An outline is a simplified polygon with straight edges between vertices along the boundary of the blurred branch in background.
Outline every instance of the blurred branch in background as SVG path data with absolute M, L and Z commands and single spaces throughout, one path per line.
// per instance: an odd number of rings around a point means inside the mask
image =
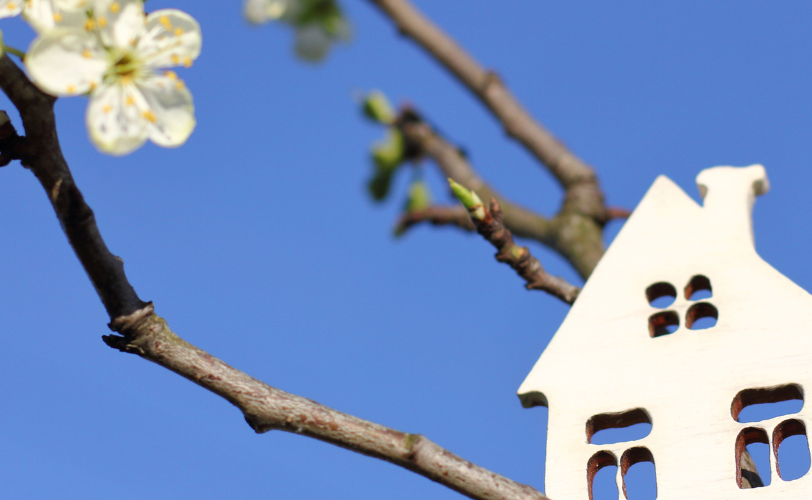
M 502 208 L 505 226 L 517 236 L 539 242 L 559 253 L 586 279 L 603 253 L 602 228 L 610 215 L 622 215 L 623 211 L 616 209 L 603 211 L 604 217 L 599 223 L 562 208 L 557 215 L 549 219 L 511 201 L 496 191 L 479 176 L 460 149 L 438 134 L 416 109 L 405 105 L 397 114 L 380 91 L 372 91 L 364 101 L 364 111 L 367 116 L 386 127 L 386 139 L 376 144 L 372 153 L 375 172 L 369 184 L 370 192 L 374 199 L 382 201 L 388 194 L 392 178 L 398 167 L 409 161 L 418 162 L 424 158 L 432 159 L 443 175 L 474 191 L 483 199 L 495 198 Z M 407 212 L 400 221 L 416 221 L 421 218 L 410 217 Z M 403 225 L 399 221 L 398 228 L 401 232 L 414 224 Z

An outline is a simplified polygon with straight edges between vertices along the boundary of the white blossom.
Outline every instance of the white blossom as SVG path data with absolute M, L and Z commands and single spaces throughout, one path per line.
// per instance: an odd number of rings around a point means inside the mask
M 0 0 L 0 18 L 12 17 L 21 14 L 24 4 L 23 0 Z
M 0 0 L 0 18 L 11 17 L 21 14 L 38 33 L 59 25 L 77 25 L 84 20 L 86 10 L 91 7 L 91 0 Z
M 93 17 L 87 16 L 82 27 L 58 26 L 41 34 L 30 46 L 25 62 L 33 81 L 44 91 L 57 96 L 89 94 L 90 100 L 86 114 L 86 122 L 91 139 L 98 149 L 114 155 L 127 154 L 140 147 L 148 139 L 161 146 L 175 148 L 186 141 L 196 124 L 191 93 L 173 71 L 156 71 L 163 68 L 190 66 L 200 53 L 202 40 L 198 23 L 188 14 L 172 9 L 157 10 L 145 16 L 142 0 L 95 0 L 92 7 Z
M 298 4 L 295 0 L 246 0 L 244 4 L 244 14 L 247 20 L 254 24 L 259 24 L 291 16 L 295 11 Z

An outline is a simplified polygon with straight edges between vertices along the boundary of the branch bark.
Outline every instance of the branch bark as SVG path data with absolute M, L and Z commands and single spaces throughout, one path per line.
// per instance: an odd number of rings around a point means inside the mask
M 564 210 L 591 216 L 596 221 L 604 218 L 604 200 L 594 169 L 572 153 L 542 125 L 534 120 L 503 83 L 496 73 L 486 70 L 466 51 L 450 37 L 406 0 L 369 0 L 393 21 L 400 33 L 412 39 L 450 72 L 481 101 L 502 124 L 507 135 L 517 140 L 547 168 L 565 190 Z
M 269 386 L 228 365 L 185 341 L 169 329 L 165 320 L 154 313 L 153 305 L 140 300 L 124 274 L 122 261 L 108 250 L 97 227 L 93 214 L 74 182 L 58 141 L 53 110 L 54 98 L 39 91 L 6 55 L 0 57 L 0 87 L 20 112 L 27 135 L 2 144 L 0 154 L 13 151 L 25 166 L 33 171 L 45 190 L 69 241 L 103 303 L 111 320 L 109 327 L 120 334 L 103 337 L 107 344 L 124 352 L 136 354 L 176 373 L 231 402 L 242 411 L 248 423 L 258 434 L 276 429 L 302 434 L 399 465 L 477 500 L 546 500 L 546 496 L 529 486 L 523 485 L 464 460 L 420 435 L 403 433 L 329 408 L 312 401 Z

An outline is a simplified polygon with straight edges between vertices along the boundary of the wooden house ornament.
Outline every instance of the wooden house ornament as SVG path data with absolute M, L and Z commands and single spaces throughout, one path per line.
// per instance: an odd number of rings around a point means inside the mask
M 757 165 L 743 168 L 717 167 L 702 171 L 696 179 L 704 204 L 700 206 L 668 178 L 659 176 L 632 214 L 588 280 L 568 316 L 518 391 L 523 406 L 549 406 L 546 476 L 546 494 L 556 500 L 590 500 L 595 472 L 606 466 L 617 466 L 617 491 L 626 493 L 624 479 L 629 467 L 644 460 L 655 463 L 657 499 L 812 499 L 812 473 L 791 481 L 781 478 L 778 447 L 786 437 L 805 434 L 809 409 L 757 422 L 739 423 L 739 412 L 748 405 L 804 399 L 805 388 L 812 387 L 812 296 L 762 260 L 755 251 L 751 217 L 755 197 L 769 190 L 764 167 Z M 758 442 L 770 444 L 771 485 L 743 490 L 740 457 L 746 445 Z M 602 430 L 625 427 L 638 423 L 651 423 L 650 433 L 639 440 L 600 445 L 591 443 L 593 435 Z

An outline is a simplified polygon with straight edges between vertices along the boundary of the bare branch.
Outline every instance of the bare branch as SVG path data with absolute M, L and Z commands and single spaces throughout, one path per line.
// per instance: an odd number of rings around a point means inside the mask
M 504 207 L 506 224 L 519 236 L 536 240 L 551 246 L 555 245 L 551 222 L 542 216 L 511 202 L 498 193 L 481 178 L 456 146 L 449 143 L 442 137 L 412 108 L 405 108 L 398 117 L 395 124 L 401 131 L 406 142 L 406 148 L 416 156 L 427 156 L 435 162 L 445 177 L 453 179 L 467 188 L 475 191 L 484 199 L 497 198 Z
M 184 341 L 171 331 L 164 320 L 155 314 L 151 305 L 129 316 L 115 319 L 110 327 L 124 336 L 107 336 L 103 339 L 112 347 L 141 356 L 166 368 L 225 398 L 241 410 L 250 426 L 258 433 L 280 430 L 301 434 L 399 465 L 475 499 L 525 499 L 542 500 L 546 497 L 531 487 L 519 484 L 475 465 L 443 449 L 423 436 L 401 432 L 332 409 L 305 398 L 268 386 Z
M 396 236 L 400 236 L 415 225 L 423 223 L 430 223 L 435 226 L 452 225 L 467 231 L 473 231 L 475 228 L 465 208 L 459 205 L 453 206 L 438 206 L 429 207 L 425 209 L 408 212 L 403 213 L 397 221 L 394 232 Z
M 504 223 L 516 236 L 535 240 L 553 249 L 565 258 L 579 273 L 583 278 L 587 278 L 603 254 L 602 226 L 606 221 L 598 221 L 589 216 L 567 210 L 563 207 L 555 217 L 551 220 L 507 200 L 482 180 L 458 148 L 445 140 L 412 108 L 404 108 L 394 123 L 401 131 L 411 155 L 431 157 L 445 176 L 476 192 L 483 199 L 497 198 L 504 214 Z
M 499 261 L 510 265 L 526 282 L 526 288 L 530 290 L 534 289 L 544 291 L 558 298 L 571 306 L 580 292 L 580 289 L 572 285 L 562 278 L 549 275 L 543 268 L 539 261 L 531 255 L 528 248 L 516 245 L 509 229 L 503 224 L 501 207 L 495 198 L 491 198 L 490 207 L 487 211 L 480 198 L 474 193 L 468 190 L 457 183 L 450 181 L 452 189 L 468 211 L 478 233 L 491 243 L 498 251 L 495 257 Z
M 603 198 L 594 170 L 571 152 L 545 128 L 531 117 L 494 72 L 486 70 L 449 36 L 427 18 L 406 0 L 370 0 L 394 22 L 400 33 L 411 38 L 447 69 L 485 105 L 502 124 L 507 134 L 520 142 L 554 175 L 566 192 L 565 205 L 566 210 L 601 218 L 604 209 Z
M 20 112 L 27 135 L 10 142 L 22 146 L 21 162 L 33 171 L 45 189 L 69 241 L 106 308 L 111 320 L 110 328 L 122 334 L 105 336 L 106 344 L 123 351 L 137 354 L 186 378 L 231 402 L 241 410 L 250 426 L 258 433 L 276 429 L 302 434 L 399 465 L 477 500 L 504 500 L 513 499 L 546 500 L 545 496 L 531 487 L 520 484 L 468 462 L 419 435 L 402 433 L 331 409 L 312 401 L 268 386 L 184 341 L 170 330 L 165 321 L 154 313 L 152 304 L 140 300 L 124 274 L 122 261 L 109 252 L 97 228 L 93 214 L 75 184 L 59 147 L 53 111 L 54 98 L 40 92 L 6 55 L 0 58 L 0 86 Z M 3 155 L 12 145 L 8 142 L 1 145 Z

